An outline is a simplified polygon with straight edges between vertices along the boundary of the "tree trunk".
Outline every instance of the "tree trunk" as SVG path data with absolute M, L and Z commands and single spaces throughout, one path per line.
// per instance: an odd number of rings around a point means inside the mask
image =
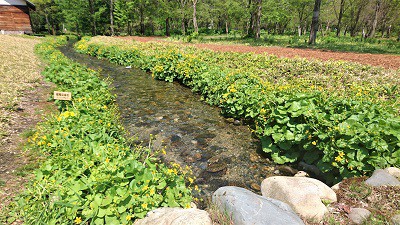
M 225 29 L 227 36 L 229 34 L 229 30 L 228 21 L 227 19 L 225 22 Z
M 50 35 L 51 33 L 50 27 L 51 27 L 48 17 L 48 15 L 46 12 L 45 14 L 45 18 L 47 26 L 48 32 Z
M 302 33 L 301 25 L 298 25 L 298 35 L 299 37 L 303 34 Z
M 110 0 L 110 26 L 111 36 L 114 36 L 115 35 L 114 30 L 114 18 L 113 11 L 114 9 L 113 4 L 113 0 Z
M 262 3 L 262 0 L 257 0 L 257 4 L 255 22 L 255 38 L 258 39 L 260 38 L 261 20 Z
M 389 25 L 389 26 L 387 30 L 387 38 L 390 38 L 392 25 Z
M 187 2 L 187 0 L 180 0 L 181 14 L 181 20 L 182 34 L 185 35 L 186 35 L 185 17 L 185 14 L 184 9 Z
M 183 20 L 181 21 L 182 33 L 184 35 L 186 35 L 185 20 L 183 15 L 181 19 Z
M 144 35 L 145 34 L 145 30 L 144 17 L 144 9 L 142 5 L 140 8 L 140 31 L 141 35 Z
M 97 32 L 96 29 L 97 31 L 96 25 L 96 21 L 94 15 L 95 13 L 93 0 L 88 0 L 89 6 L 90 15 L 92 26 L 92 35 L 95 36 Z
M 331 21 L 328 21 L 325 29 L 325 33 L 329 34 L 330 29 L 330 25 Z M 322 29 L 322 28 L 321 27 L 321 29 Z
M 337 38 L 338 37 L 340 36 L 341 26 L 341 25 L 343 14 L 345 2 L 345 0 L 341 0 L 340 5 L 340 9 L 339 13 L 338 22 L 336 34 Z
M 166 36 L 169 37 L 170 35 L 170 17 L 167 17 L 166 20 Z
M 246 36 L 252 36 L 253 32 L 253 26 L 252 28 L 253 22 L 253 17 L 254 13 L 250 10 L 249 9 L 250 13 L 250 17 L 248 23 L 246 25 Z M 248 3 L 247 8 L 250 9 L 251 9 L 252 1 L 253 0 L 248 0 Z
M 127 26 L 128 31 L 128 35 L 131 36 L 132 34 L 132 23 L 129 19 L 128 21 Z
M 196 33 L 198 33 L 198 27 L 196 14 L 196 10 L 197 2 L 199 0 L 192 0 L 193 4 L 193 24 L 195 32 Z
M 313 13 L 311 28 L 310 35 L 308 43 L 310 45 L 314 45 L 316 42 L 317 33 L 318 29 L 318 24 L 320 9 L 321 4 L 321 0 L 315 0 L 315 3 Z
M 376 3 L 375 11 L 374 15 L 374 19 L 372 25 L 372 27 L 368 35 L 369 38 L 373 38 L 375 35 L 377 24 L 378 14 L 380 7 L 381 0 L 377 0 Z

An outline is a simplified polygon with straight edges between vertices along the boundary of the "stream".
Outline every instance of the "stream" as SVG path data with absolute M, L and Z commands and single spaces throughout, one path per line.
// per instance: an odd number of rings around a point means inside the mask
M 130 69 L 102 60 L 75 52 L 71 44 L 60 48 L 65 56 L 92 69 L 99 71 L 102 76 L 112 79 L 113 93 L 117 95 L 117 104 L 120 110 L 121 120 L 127 131 L 137 139 L 139 144 L 147 145 L 151 144 L 153 149 L 165 148 L 166 154 L 160 156 L 164 162 L 176 162 L 183 167 L 190 166 L 196 178 L 195 182 L 200 189 L 199 197 L 207 200 L 216 189 L 222 186 L 232 185 L 247 188 L 259 193 L 260 189 L 259 185 L 263 179 L 276 173 L 275 164 L 262 154 L 259 141 L 253 137 L 247 125 L 236 125 L 221 115 L 219 108 L 210 106 L 200 100 L 200 96 L 194 93 L 189 89 L 177 83 L 171 83 L 155 80 L 147 73 L 139 69 Z

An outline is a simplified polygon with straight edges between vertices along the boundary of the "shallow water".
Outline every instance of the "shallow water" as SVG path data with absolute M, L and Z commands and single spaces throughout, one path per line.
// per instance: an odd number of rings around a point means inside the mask
M 142 143 L 148 145 L 151 134 L 151 144 L 156 150 L 166 146 L 166 155 L 161 156 L 164 161 L 178 163 L 182 166 L 188 165 L 192 167 L 193 173 L 197 178 L 195 182 L 201 189 L 200 197 L 207 198 L 219 187 L 229 185 L 239 186 L 259 192 L 259 185 L 263 179 L 271 175 L 275 169 L 275 165 L 260 153 L 260 145 L 258 140 L 252 137 L 250 130 L 244 125 L 237 126 L 230 122 L 221 115 L 219 109 L 208 105 L 200 100 L 200 96 L 191 92 L 191 90 L 178 84 L 155 80 L 147 73 L 138 69 L 130 69 L 88 56 L 76 53 L 70 45 L 60 48 L 66 56 L 95 70 L 99 70 L 102 76 L 111 78 L 115 88 L 113 92 L 117 95 L 117 103 L 120 109 L 121 119 L 126 129 Z

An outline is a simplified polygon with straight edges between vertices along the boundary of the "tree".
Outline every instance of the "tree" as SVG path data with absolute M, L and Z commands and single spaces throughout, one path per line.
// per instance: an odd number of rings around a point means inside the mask
M 111 36 L 114 36 L 115 35 L 114 30 L 114 13 L 113 15 L 114 11 L 113 13 L 114 9 L 114 1 L 112 0 L 110 0 L 110 4 L 109 2 L 110 8 L 110 26 Z
M 258 39 L 260 38 L 261 20 L 262 8 L 262 0 L 256 0 L 256 4 L 255 21 L 255 38 Z
M 316 42 L 317 33 L 319 24 L 319 15 L 321 3 L 321 0 L 315 0 L 314 8 L 313 13 L 311 28 L 310 35 L 309 39 L 308 44 L 315 44 Z
M 192 0 L 193 6 L 193 24 L 195 32 L 196 33 L 198 33 L 198 27 L 196 13 L 196 7 L 198 0 Z
M 375 36 L 376 28 L 377 28 L 378 18 L 378 13 L 380 9 L 381 1 L 382 0 L 376 0 L 376 2 L 374 14 L 374 18 L 372 23 L 372 27 L 368 35 L 369 38 L 370 36 L 370 38 Z
M 311 13 L 309 13 L 312 9 L 312 4 L 313 4 L 312 0 L 290 0 L 289 3 L 291 6 L 291 11 L 296 12 L 297 18 L 298 16 L 298 23 L 297 27 L 298 31 L 298 35 L 300 36 L 304 33 L 305 33 L 307 25 L 307 21 Z
M 343 15 L 345 3 L 345 0 L 340 0 L 340 8 L 339 12 L 338 21 L 337 27 L 336 36 L 339 36 L 340 35 L 341 27 L 341 26 Z

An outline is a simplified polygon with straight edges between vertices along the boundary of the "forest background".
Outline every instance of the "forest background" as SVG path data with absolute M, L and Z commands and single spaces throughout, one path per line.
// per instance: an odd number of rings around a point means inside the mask
M 213 35 L 228 34 L 237 37 L 249 37 L 260 38 L 262 34 L 271 35 L 288 35 L 295 37 L 307 36 L 309 44 L 316 42 L 310 38 L 317 29 L 321 36 L 329 35 L 359 37 L 365 40 L 375 38 L 387 38 L 400 39 L 400 0 L 67 0 L 32 0 L 37 9 L 32 14 L 32 25 L 35 33 L 46 33 L 55 34 L 72 32 L 82 35 L 131 35 L 160 36 L 189 35 L 195 37 L 199 35 Z

